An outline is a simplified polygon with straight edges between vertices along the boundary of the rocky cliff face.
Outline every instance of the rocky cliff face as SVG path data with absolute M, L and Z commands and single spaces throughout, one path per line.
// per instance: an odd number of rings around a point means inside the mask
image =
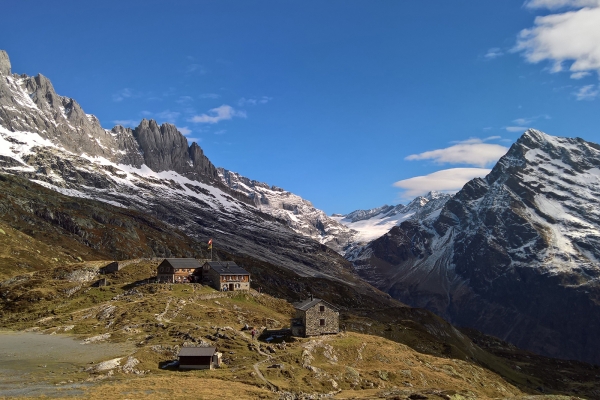
M 133 135 L 139 144 L 146 165 L 154 171 L 175 171 L 194 180 L 201 180 L 214 181 L 218 179 L 216 168 L 203 153 L 202 149 L 195 143 L 188 147 L 187 139 L 172 124 L 164 124 L 160 126 L 153 120 L 144 119 L 137 128 L 133 129 Z
M 250 179 L 228 170 L 219 167 L 218 173 L 223 183 L 233 190 L 242 193 L 250 199 L 257 209 L 284 221 L 296 232 L 309 237 L 341 253 L 347 250 L 355 241 L 356 232 L 328 216 L 321 210 L 315 208 L 312 203 L 294 194 L 283 189 Z
M 595 339 L 600 333 L 600 218 L 598 203 L 600 198 L 600 146 L 580 139 L 557 138 L 530 129 L 516 142 L 485 179 L 474 179 L 448 201 L 435 218 L 405 222 L 362 250 L 354 261 L 362 276 L 396 298 L 415 306 L 427 307 L 458 325 L 470 326 L 507 340 L 517 345 L 543 354 L 600 363 L 600 344 Z
M 44 76 L 11 75 L 10 62 L 4 52 L 0 58 L 0 171 L 22 177 L 69 196 L 98 200 L 111 205 L 140 211 L 181 230 L 200 244 L 213 237 L 215 247 L 243 257 L 247 256 L 292 270 L 301 276 L 322 277 L 347 282 L 365 290 L 373 290 L 370 286 L 359 280 L 346 260 L 330 248 L 290 229 L 284 221 L 257 208 L 245 194 L 229 189 L 220 179 L 215 168 L 195 142 L 189 147 L 186 138 L 171 124 L 158 125 L 155 121 L 144 120 L 133 130 L 118 125 L 111 130 L 104 130 L 95 116 L 85 113 L 73 99 L 57 95 L 50 81 Z M 20 213 L 20 208 L 6 206 L 1 213 Z

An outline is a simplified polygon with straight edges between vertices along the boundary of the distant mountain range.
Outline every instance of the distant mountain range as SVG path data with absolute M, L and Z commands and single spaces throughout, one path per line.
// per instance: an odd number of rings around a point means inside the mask
M 594 339 L 600 335 L 600 210 L 600 146 L 580 139 L 556 138 L 532 129 L 525 133 L 484 179 L 474 179 L 454 196 L 433 192 L 406 205 L 387 206 L 330 217 L 297 195 L 213 165 L 196 143 L 190 143 L 173 125 L 143 119 L 135 130 L 119 126 L 106 131 L 95 116 L 85 113 L 74 99 L 57 95 L 47 77 L 12 74 L 8 55 L 0 50 L 0 172 L 21 177 L 65 195 L 98 201 L 148 215 L 142 225 L 153 226 L 139 237 L 147 238 L 136 254 L 145 256 L 202 255 L 202 243 L 213 237 L 215 246 L 235 255 L 282 267 L 304 277 L 323 278 L 352 286 L 357 291 L 382 294 L 369 284 L 410 305 L 430 309 L 457 325 L 473 327 L 539 353 L 600 363 L 600 343 Z M 138 214 L 129 212 L 118 218 L 109 217 L 105 207 L 92 206 L 98 213 L 82 213 L 77 219 L 61 208 L 62 196 L 52 200 L 54 210 L 44 206 L 43 194 L 30 198 L 14 193 L 0 205 L 0 220 L 18 230 L 27 230 L 40 221 L 65 229 L 74 241 L 64 250 L 65 258 L 79 244 L 92 247 L 91 237 L 103 241 L 89 255 L 107 254 L 121 244 L 136 242 Z M 122 229 L 123 238 L 96 227 L 97 222 Z M 176 244 L 176 236 L 185 234 L 195 243 Z M 21 193 L 19 181 L 11 181 L 5 186 Z M 174 235 L 163 232 L 169 226 L 178 232 Z

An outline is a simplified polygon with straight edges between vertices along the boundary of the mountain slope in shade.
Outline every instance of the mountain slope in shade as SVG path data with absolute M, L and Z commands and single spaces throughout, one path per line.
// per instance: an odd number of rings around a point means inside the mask
M 367 243 L 384 235 L 395 226 L 407 220 L 414 219 L 426 219 L 438 214 L 443 206 L 451 197 L 451 195 L 433 191 L 424 196 L 419 196 L 412 201 L 407 205 L 400 204 L 395 206 L 384 205 L 384 206 L 368 210 L 357 210 L 345 215 L 336 214 L 332 218 L 341 224 L 358 232 L 354 239 L 358 242 Z
M 583 360 L 600 364 L 600 343 L 596 339 L 600 333 L 600 146 L 580 139 L 558 138 L 530 129 L 516 142 L 485 179 L 474 179 L 445 204 L 438 216 L 431 219 L 406 221 L 366 247 L 356 257 L 355 264 L 361 275 L 376 286 L 408 304 L 428 308 L 458 325 L 469 326 L 505 339 L 521 347 L 552 356 Z

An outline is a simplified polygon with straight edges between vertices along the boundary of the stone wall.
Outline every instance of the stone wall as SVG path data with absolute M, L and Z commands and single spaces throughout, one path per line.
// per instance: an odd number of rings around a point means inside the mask
M 325 302 L 321 302 L 306 310 L 303 320 L 305 321 L 305 335 L 309 336 L 325 334 L 335 334 L 339 332 L 339 312 L 333 309 Z M 324 326 L 319 322 L 324 319 Z M 324 311 L 320 311 L 321 306 L 323 306 Z

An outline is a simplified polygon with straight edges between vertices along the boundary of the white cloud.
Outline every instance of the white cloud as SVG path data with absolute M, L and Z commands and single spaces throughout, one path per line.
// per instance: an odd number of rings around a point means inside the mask
M 587 76 L 591 75 L 591 73 L 586 71 L 582 71 L 584 72 L 580 72 L 572 73 L 570 77 L 573 79 L 581 79 Z
M 514 122 L 514 123 L 521 126 L 530 124 L 533 121 L 532 118 L 518 118 L 512 121 Z
M 126 127 L 136 127 L 139 125 L 140 121 L 138 120 L 114 120 L 113 123 L 117 124 L 115 125 L 120 125 Z
M 223 129 L 224 130 L 219 130 L 214 132 L 215 135 L 221 135 L 226 133 L 227 131 Z
M 204 114 L 195 116 L 190 119 L 191 122 L 200 123 L 205 123 L 214 124 L 219 122 L 223 120 L 229 120 L 235 117 L 247 118 L 246 111 L 237 111 L 232 107 L 228 105 L 221 105 L 220 107 L 214 108 L 210 110 Z
M 585 100 L 593 100 L 599 96 L 600 94 L 600 86 L 592 85 L 585 85 L 587 86 L 580 87 L 578 91 L 574 93 L 578 101 Z
M 238 105 L 240 106 L 253 105 L 261 104 L 265 104 L 272 100 L 272 97 L 265 96 L 261 96 L 261 97 L 246 98 L 242 98 L 238 100 Z
M 491 60 L 501 56 L 504 55 L 500 48 L 490 48 L 484 56 L 485 59 Z
M 472 138 L 454 145 L 447 148 L 428 151 L 418 154 L 409 155 L 405 160 L 432 160 L 437 163 L 444 164 L 462 164 L 473 165 L 483 167 L 495 162 L 509 150 L 506 147 L 496 144 L 483 143 L 483 139 Z
M 193 101 L 193 98 L 190 96 L 180 96 L 180 97 L 176 102 L 181 104 L 185 104 L 189 103 Z
M 569 69 L 574 79 L 578 79 L 584 76 L 586 72 L 595 71 L 600 73 L 600 0 L 532 0 L 525 4 L 531 8 L 545 7 L 553 9 L 567 6 L 576 8 L 586 6 L 590 6 L 577 10 L 536 17 L 533 28 L 523 30 L 519 33 L 517 43 L 513 51 L 522 53 L 526 60 L 531 63 L 537 63 L 545 60 L 552 63 L 551 72 L 557 72 L 565 70 L 564 63 L 571 62 Z
M 166 110 L 156 114 L 157 118 L 165 121 L 170 123 L 174 123 L 178 117 L 179 117 L 180 113 L 174 111 Z
M 509 132 L 524 132 L 529 128 L 525 126 L 508 126 L 504 128 L 504 129 Z
M 184 127 L 177 127 L 178 130 L 182 135 L 187 136 L 192 133 L 192 132 L 193 131 L 186 126 Z
M 438 191 L 448 193 L 454 193 L 461 189 L 467 182 L 476 177 L 482 177 L 487 175 L 492 170 L 483 168 L 453 168 L 435 172 L 428 175 L 415 177 L 398 181 L 392 185 L 405 190 L 401 195 L 406 198 L 413 198 L 417 196 L 424 195 L 431 191 Z
M 207 73 L 207 71 L 202 65 L 198 64 L 191 64 L 187 66 L 185 70 L 185 73 L 189 74 L 194 73 L 200 74 L 202 75 Z
M 600 4 L 600 0 L 528 0 L 524 5 L 528 8 L 534 9 L 539 8 L 546 8 L 551 10 L 563 8 L 578 8 L 590 6 L 590 7 L 599 6 Z
M 473 144 L 485 142 L 495 140 L 501 139 L 501 137 L 499 136 L 489 136 L 489 137 L 481 139 L 482 138 L 472 138 L 474 137 L 465 140 L 457 141 L 453 141 L 450 143 L 459 144 Z
M 132 90 L 128 88 L 125 88 L 120 90 L 116 93 L 112 95 L 112 99 L 116 102 L 120 102 L 127 98 L 134 96 Z
M 198 97 L 202 99 L 216 99 L 222 97 L 218 94 L 212 93 L 202 93 L 204 94 L 200 94 Z

